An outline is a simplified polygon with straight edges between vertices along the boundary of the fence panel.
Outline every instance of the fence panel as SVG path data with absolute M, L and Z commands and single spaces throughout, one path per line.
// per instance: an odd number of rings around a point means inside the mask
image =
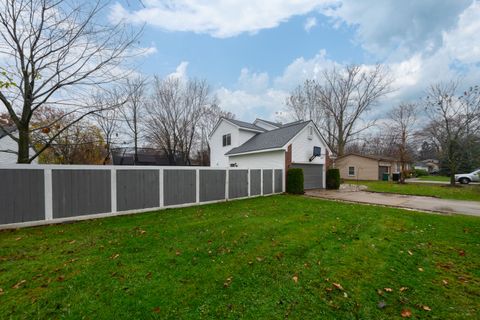
M 200 178 L 200 202 L 219 200 L 225 199 L 225 194 L 226 170 L 200 170 L 199 174 Z
M 261 170 L 259 169 L 253 169 L 251 170 L 250 171 L 250 192 L 251 196 L 261 195 Z
M 283 191 L 283 170 L 279 169 L 276 169 L 274 170 L 275 178 L 274 182 L 275 186 L 274 191 L 275 193 L 279 193 Z
M 42 220 L 45 219 L 44 182 L 44 170 L 1 169 L 0 172 L 0 224 L 4 224 L 22 222 Z
M 111 212 L 111 170 L 60 170 L 54 169 L 52 172 L 52 189 L 53 211 L 53 218 L 60 218 Z
M 164 169 L 164 181 L 163 185 L 164 201 L 164 206 L 192 203 L 196 203 L 196 170 L 186 169 Z
M 264 195 L 273 193 L 273 189 L 272 191 L 273 185 L 273 180 L 272 182 L 273 176 L 273 170 L 269 169 L 264 169 L 263 172 L 263 193 Z
M 117 211 L 124 211 L 138 209 L 160 207 L 159 184 L 159 170 L 120 170 L 116 169 L 117 181 Z
M 234 199 L 234 198 L 247 197 L 248 195 L 248 170 L 229 170 L 229 198 Z

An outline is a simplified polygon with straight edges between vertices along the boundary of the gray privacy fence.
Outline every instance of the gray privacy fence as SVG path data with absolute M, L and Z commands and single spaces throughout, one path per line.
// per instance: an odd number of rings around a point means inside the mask
M 9 166 L 0 166 L 0 226 L 10 224 L 34 222 L 53 222 L 95 215 L 106 216 L 124 212 L 140 212 L 149 210 L 214 202 L 272 194 L 284 192 L 284 175 L 282 169 L 213 168 L 205 167 L 190 167 L 86 166 L 46 165 L 11 165 Z

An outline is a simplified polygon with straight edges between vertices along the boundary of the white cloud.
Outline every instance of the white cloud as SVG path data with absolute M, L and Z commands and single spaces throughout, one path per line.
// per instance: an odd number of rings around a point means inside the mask
M 237 1 L 211 0 L 198 1 L 182 0 L 171 1 L 167 0 L 152 0 L 144 2 L 145 7 L 137 10 L 128 10 L 119 3 L 113 4 L 109 17 L 112 22 L 125 21 L 138 24 L 146 23 L 170 31 L 190 31 L 198 33 L 206 33 L 216 37 L 223 38 L 235 36 L 245 32 L 254 33 L 264 29 L 273 28 L 295 15 L 303 15 L 322 8 L 327 5 L 332 3 L 336 0 L 298 0 L 294 1 L 284 0 L 266 0 L 262 1 L 252 0 Z
M 317 21 L 315 17 L 310 17 L 308 18 L 307 18 L 304 25 L 304 29 L 308 32 L 314 27 L 317 25 Z
M 177 66 L 175 71 L 167 75 L 167 78 L 179 79 L 181 80 L 186 79 L 188 78 L 187 71 L 187 70 L 189 63 L 188 61 L 183 61 Z
M 252 92 L 259 92 L 263 91 L 267 89 L 269 85 L 269 76 L 266 72 L 261 73 L 257 73 L 253 72 L 253 73 L 246 68 L 242 68 L 238 81 L 238 85 L 239 89 L 240 89 Z

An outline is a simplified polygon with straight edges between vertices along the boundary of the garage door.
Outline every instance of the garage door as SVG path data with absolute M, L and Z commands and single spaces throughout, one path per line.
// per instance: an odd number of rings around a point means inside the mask
M 302 168 L 304 173 L 304 189 L 308 189 L 323 188 L 323 164 L 297 164 L 293 163 L 290 167 L 297 168 Z

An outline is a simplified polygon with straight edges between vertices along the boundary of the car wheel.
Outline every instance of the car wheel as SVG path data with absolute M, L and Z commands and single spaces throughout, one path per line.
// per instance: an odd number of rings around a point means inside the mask
M 459 182 L 462 184 L 468 184 L 470 183 L 470 179 L 466 178 L 463 178 L 459 179 Z

